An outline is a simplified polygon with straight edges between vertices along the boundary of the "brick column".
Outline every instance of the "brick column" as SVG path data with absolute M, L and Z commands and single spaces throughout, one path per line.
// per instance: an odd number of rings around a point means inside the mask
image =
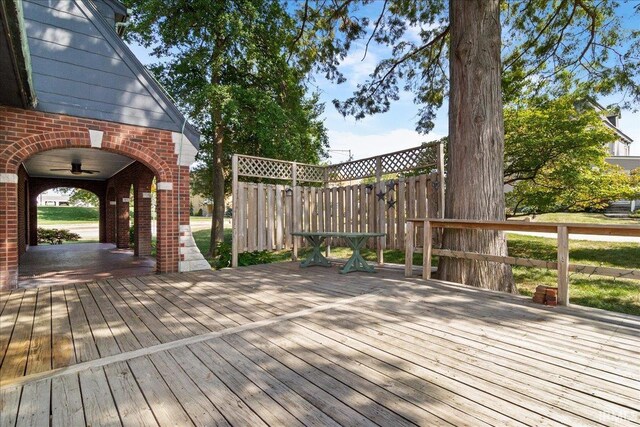
M 99 242 L 104 243 L 108 242 L 106 234 L 107 226 L 107 208 L 108 202 L 106 196 L 103 191 L 103 193 L 99 198 Z
M 18 205 L 17 191 L 18 189 L 17 178 L 17 174 L 7 173 L 0 173 L 0 211 L 2 214 L 2 221 L 0 221 L 0 290 L 9 290 L 17 287 L 18 279 Z
M 157 181 L 157 229 L 156 233 L 157 241 L 157 247 L 156 264 L 158 272 L 178 272 L 178 225 L 176 219 L 176 212 L 174 200 L 173 183 Z
M 34 246 L 38 246 L 37 233 L 37 229 L 38 225 L 37 218 L 37 213 L 38 209 L 37 204 L 37 195 L 33 196 L 30 192 L 29 197 L 29 212 L 28 210 L 29 218 L 29 245 Z
M 130 186 L 121 185 L 116 192 L 116 206 L 117 216 L 116 239 L 116 244 L 117 248 L 129 248 L 129 204 Z
M 105 241 L 108 243 L 116 243 L 116 197 L 114 187 L 109 187 L 107 193 L 105 204 Z
M 134 254 L 137 256 L 147 256 L 151 254 L 151 240 L 152 236 L 151 229 L 152 214 L 151 209 L 151 187 L 153 175 L 150 173 L 138 177 L 136 183 L 134 183 L 135 192 L 134 205 L 134 213 L 135 241 Z

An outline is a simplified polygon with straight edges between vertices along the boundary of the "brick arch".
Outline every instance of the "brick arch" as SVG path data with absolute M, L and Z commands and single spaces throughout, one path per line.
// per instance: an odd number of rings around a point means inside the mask
M 34 198 L 41 194 L 41 193 L 51 189 L 64 187 L 67 188 L 76 188 L 88 191 L 99 197 L 106 195 L 106 191 L 104 183 L 100 181 L 66 179 L 54 178 L 51 179 L 47 178 L 30 178 L 30 188 L 31 192 L 30 197 Z
M 66 132 L 53 132 L 34 135 L 24 138 L 6 147 L 0 154 L 0 168 L 6 168 L 3 172 L 12 173 L 17 173 L 20 164 L 35 154 L 55 149 L 74 148 L 91 148 L 88 131 L 68 131 Z M 159 181 L 172 181 L 172 170 L 165 160 L 149 150 L 146 150 L 128 139 L 105 134 L 100 150 L 116 153 L 133 159 L 143 164 L 151 170 Z

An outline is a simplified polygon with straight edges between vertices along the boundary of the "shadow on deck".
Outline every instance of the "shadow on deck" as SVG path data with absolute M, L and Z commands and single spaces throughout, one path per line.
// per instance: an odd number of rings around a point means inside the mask
M 640 421 L 640 373 L 636 355 L 640 340 L 640 318 L 581 307 L 547 307 L 534 305 L 526 298 L 434 281 L 404 278 L 401 272 L 382 270 L 377 274 L 339 275 L 335 269 L 313 268 L 300 270 L 297 264 L 287 263 L 208 272 L 103 280 L 90 283 L 28 289 L 1 294 L 0 343 L 0 425 L 30 424 L 77 425 L 127 424 L 146 425 L 417 425 L 637 425 Z

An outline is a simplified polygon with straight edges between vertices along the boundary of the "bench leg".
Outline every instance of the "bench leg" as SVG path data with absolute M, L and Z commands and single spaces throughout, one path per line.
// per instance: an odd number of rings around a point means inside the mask
M 306 260 L 301 263 L 301 267 L 307 267 L 315 265 L 330 267 L 331 265 L 330 261 L 322 254 L 321 250 L 321 246 L 325 238 L 318 236 L 305 236 L 307 240 L 312 246 L 312 252 Z
M 348 243 L 353 251 L 352 255 L 344 266 L 340 269 L 340 273 L 345 274 L 351 272 L 358 271 L 362 271 L 371 273 L 375 273 L 374 268 L 370 266 L 362 256 L 360 252 L 361 249 L 365 244 L 368 238 L 366 237 L 355 237 L 351 238 L 347 238 Z

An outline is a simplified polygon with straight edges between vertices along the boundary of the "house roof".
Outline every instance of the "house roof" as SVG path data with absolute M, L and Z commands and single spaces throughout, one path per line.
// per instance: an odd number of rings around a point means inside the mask
M 37 103 L 31 74 L 30 56 L 25 32 L 22 9 L 20 0 L 8 0 L 0 2 L 0 104 L 26 108 L 32 108 Z
M 114 0 L 98 0 L 98 4 L 89 0 L 51 0 L 44 2 L 37 0 L 24 0 L 24 19 L 31 57 L 34 87 L 39 100 L 36 110 L 161 129 L 184 133 L 195 148 L 199 147 L 199 133 L 184 117 L 160 85 L 117 34 L 114 25 L 118 13 L 122 13 L 122 4 Z M 116 15 L 113 22 L 108 17 L 108 11 L 100 10 L 97 5 L 110 7 Z

